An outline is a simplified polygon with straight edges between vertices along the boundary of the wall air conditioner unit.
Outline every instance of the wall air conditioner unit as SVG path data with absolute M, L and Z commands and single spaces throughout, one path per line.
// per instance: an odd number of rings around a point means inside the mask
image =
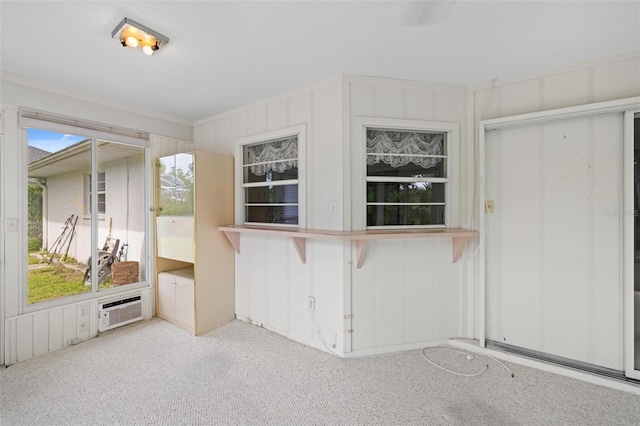
M 112 299 L 99 303 L 98 307 L 99 313 L 99 320 L 98 331 L 105 331 L 143 319 L 142 298 L 140 294 L 134 296 L 129 295 L 116 299 Z

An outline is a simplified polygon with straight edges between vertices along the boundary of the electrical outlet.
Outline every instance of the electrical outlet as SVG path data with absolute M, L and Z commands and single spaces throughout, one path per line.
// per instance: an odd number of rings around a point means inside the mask
M 337 203 L 335 202 L 330 202 L 330 215 L 336 215 L 337 213 Z
M 315 298 L 310 296 L 308 298 L 308 308 L 313 311 L 315 311 Z
M 86 304 L 82 304 L 84 305 L 79 305 L 77 309 L 78 309 L 78 318 L 87 318 L 89 315 L 89 306 Z

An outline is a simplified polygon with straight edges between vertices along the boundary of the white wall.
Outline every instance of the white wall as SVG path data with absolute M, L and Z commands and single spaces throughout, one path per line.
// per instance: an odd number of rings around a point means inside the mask
M 236 255 L 236 316 L 269 328 L 289 337 L 320 348 L 324 346 L 314 328 L 320 328 L 326 344 L 339 353 L 361 353 L 395 350 L 461 334 L 465 311 L 459 300 L 466 289 L 461 273 L 467 260 L 451 264 L 451 240 L 433 241 L 372 241 L 362 269 L 355 269 L 355 243 L 307 239 L 307 263 L 302 265 L 290 241 L 282 237 L 241 234 L 241 253 Z M 359 116 L 454 122 L 463 126 L 466 119 L 466 87 L 354 76 L 342 76 L 195 123 L 195 143 L 198 148 L 233 155 L 236 139 L 304 123 L 307 129 L 306 182 L 306 228 L 336 230 L 363 229 L 363 158 L 354 139 L 353 118 Z M 316 298 L 315 318 L 307 309 L 307 295 Z M 462 223 L 466 213 L 459 209 L 454 216 L 454 226 Z M 457 170 L 453 181 L 464 185 L 464 170 Z M 453 205 L 458 205 L 464 188 L 456 189 Z M 332 201 L 337 204 L 337 215 L 329 214 Z
M 451 258 L 451 239 L 409 240 L 408 239 L 370 241 L 366 259 L 361 269 L 352 264 L 346 285 L 351 287 L 350 300 L 352 311 L 352 351 L 366 353 L 421 346 L 428 342 L 441 341 L 453 336 L 466 335 L 466 281 L 467 253 L 454 265 Z M 366 167 L 362 142 L 357 140 L 354 119 L 358 117 L 393 118 L 399 119 L 458 123 L 461 128 L 461 141 L 466 137 L 466 86 L 459 86 L 366 77 L 347 76 L 344 83 L 345 102 L 344 117 L 345 146 L 350 147 L 349 160 L 344 163 L 345 174 L 351 178 L 345 183 L 344 197 L 350 206 L 351 215 L 345 216 L 345 229 L 361 230 L 366 228 L 364 209 L 366 198 L 363 184 Z M 457 165 L 466 163 L 466 152 L 458 150 L 456 158 L 450 158 L 456 166 L 450 179 L 451 199 L 447 201 L 452 211 L 452 222 L 447 226 L 456 227 L 466 224 L 468 213 L 465 205 L 460 202 L 465 191 L 467 170 Z M 351 255 L 354 260 L 356 254 L 353 246 Z
M 73 322 L 68 308 L 78 303 L 71 303 L 67 306 L 52 306 L 45 302 L 42 306 L 26 307 L 24 284 L 26 280 L 26 182 L 26 144 L 22 145 L 20 130 L 18 126 L 18 108 L 25 107 L 168 136 L 185 139 L 192 139 L 192 128 L 190 124 L 179 120 L 143 115 L 137 112 L 95 102 L 4 79 L 0 81 L 2 89 L 2 143 L 0 147 L 0 232 L 1 249 L 0 268 L 0 291 L 2 303 L 0 307 L 0 318 L 4 326 L 0 328 L 0 347 L 4 348 L 0 353 L 0 364 L 15 362 L 59 347 L 68 344 Z M 83 301 L 97 307 L 97 300 L 105 295 L 95 294 L 81 297 L 94 297 Z M 17 230 L 6 231 L 4 224 L 7 219 L 16 220 Z M 144 311 L 147 318 L 151 315 L 152 300 L 147 297 Z M 90 337 L 97 333 L 97 328 L 92 325 Z M 97 319 L 97 309 L 90 314 Z M 45 335 L 54 336 L 52 342 Z M 48 314 L 44 315 L 42 309 L 47 310 Z M 19 348 L 16 342 L 23 342 Z M 60 320 L 68 315 L 68 320 Z
M 336 241 L 307 240 L 306 264 L 302 264 L 291 242 L 284 237 L 241 234 L 241 253 L 236 255 L 236 314 L 238 318 L 265 326 L 291 338 L 318 347 L 323 347 L 318 335 L 314 330 L 314 318 L 307 308 L 308 295 L 316 298 L 315 316 L 328 345 L 336 344 L 336 350 L 342 350 L 344 325 L 342 319 L 343 276 L 346 265 L 344 243 Z M 306 125 L 306 228 L 342 230 L 342 199 L 343 177 L 342 157 L 343 147 L 340 123 L 341 85 L 339 78 L 322 82 L 195 123 L 194 134 L 196 148 L 231 155 L 235 154 L 236 139 L 301 124 Z M 332 200 L 338 204 L 337 214 L 331 215 L 329 205 Z
M 617 115 L 544 123 L 487 133 L 485 180 L 478 183 L 485 186 L 487 198 L 496 200 L 496 214 L 487 216 L 485 292 L 486 300 L 486 338 L 507 343 L 619 370 L 623 369 L 622 349 L 623 345 L 621 243 L 620 218 L 605 216 L 604 210 L 621 208 L 622 132 L 622 117 Z M 470 89 L 474 129 L 480 120 L 632 97 L 640 95 L 640 52 L 633 52 L 507 80 L 496 80 L 494 89 L 484 85 Z M 476 326 L 481 327 L 482 302 L 480 293 L 476 293 Z

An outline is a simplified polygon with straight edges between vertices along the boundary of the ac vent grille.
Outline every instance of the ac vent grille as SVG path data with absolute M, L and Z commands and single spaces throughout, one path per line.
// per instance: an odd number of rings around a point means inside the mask
M 131 297 L 118 300 L 106 302 L 99 305 L 99 331 L 104 331 L 128 324 L 143 319 L 142 306 L 142 299 L 140 295 L 137 296 Z

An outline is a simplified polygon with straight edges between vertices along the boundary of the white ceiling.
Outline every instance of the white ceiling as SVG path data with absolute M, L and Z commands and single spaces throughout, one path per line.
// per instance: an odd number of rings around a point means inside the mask
M 640 48 L 640 1 L 550 1 L 518 2 L 456 1 L 448 11 L 435 2 L 366 1 L 304 1 L 290 2 L 262 1 L 144 1 L 140 2 L 50 1 L 38 2 L 1 0 L 0 5 L 0 68 L 3 78 L 17 79 L 68 93 L 191 121 L 200 119 L 342 73 L 458 84 L 471 84 L 499 77 L 507 77 Z M 135 20 L 169 37 L 171 43 L 150 58 L 138 51 L 123 47 L 111 37 L 111 32 L 124 16 Z

